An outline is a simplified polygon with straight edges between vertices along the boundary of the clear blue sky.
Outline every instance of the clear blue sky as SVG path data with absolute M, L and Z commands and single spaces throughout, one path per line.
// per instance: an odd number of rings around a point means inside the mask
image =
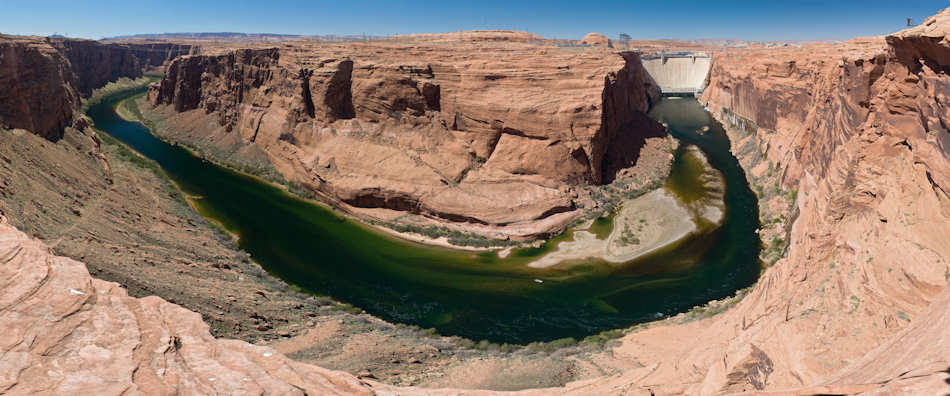
M 0 0 L 0 33 L 37 35 L 64 34 L 74 37 L 97 38 L 128 34 L 172 32 L 236 32 L 302 34 L 360 34 L 381 35 L 478 29 L 507 29 L 526 30 L 552 38 L 579 38 L 588 32 L 599 32 L 614 38 L 622 31 L 636 38 L 735 38 L 751 40 L 773 40 L 846 38 L 884 34 L 902 29 L 908 16 L 916 22 L 950 5 L 950 1 L 923 0 L 803 1 L 788 0 L 732 1 L 659 0 L 595 1 L 497 1 L 493 0 L 459 1 L 340 0 L 332 1 L 265 0 L 261 1 L 143 0 Z

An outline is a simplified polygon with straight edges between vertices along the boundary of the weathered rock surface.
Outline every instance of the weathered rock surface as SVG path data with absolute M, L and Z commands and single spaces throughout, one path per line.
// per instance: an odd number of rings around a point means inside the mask
M 79 107 L 79 96 L 75 88 L 76 83 L 67 59 L 42 39 L 33 37 L 21 37 L 0 35 L 0 113 L 0 126 L 11 128 L 22 128 L 49 139 L 54 140 L 62 136 L 63 129 L 71 123 L 74 111 Z
M 598 46 L 611 47 L 612 45 L 611 41 L 605 36 L 601 34 L 592 32 L 584 36 L 579 43 L 594 46 Z
M 165 126 L 185 131 L 171 138 L 222 148 L 238 142 L 259 147 L 286 180 L 312 188 L 330 200 L 353 208 L 381 208 L 414 213 L 449 222 L 465 223 L 515 237 L 537 235 L 557 229 L 578 214 L 571 185 L 610 181 L 618 169 L 635 165 L 646 137 L 663 136 L 663 130 L 643 114 L 658 95 L 634 53 L 613 53 L 606 50 L 575 51 L 521 44 L 444 44 L 419 40 L 411 45 L 385 41 L 367 44 L 292 43 L 278 48 L 238 49 L 178 58 L 170 64 L 162 82 L 150 88 L 149 97 L 153 104 L 174 109 Z
M 703 101 L 728 124 L 745 125 L 732 131 L 734 149 L 741 160 L 761 154 L 776 172 L 779 186 L 797 192 L 798 219 L 791 218 L 788 253 L 765 271 L 754 289 L 734 308 L 716 317 L 678 326 L 659 326 L 629 336 L 615 352 L 636 358 L 651 368 L 640 383 L 663 384 L 667 392 L 706 393 L 793 389 L 818 384 L 836 386 L 826 393 L 865 391 L 928 394 L 946 392 L 950 334 L 937 329 L 947 316 L 950 215 L 950 199 L 945 191 L 950 175 L 950 109 L 945 98 L 950 90 L 950 77 L 945 72 L 950 11 L 945 10 L 919 27 L 881 38 L 855 40 L 838 45 L 813 45 L 802 48 L 730 50 L 717 53 Z M 661 345 L 663 339 L 683 340 L 675 345 Z M 924 344 L 934 347 L 928 352 L 915 352 Z
M 188 54 L 198 50 L 190 45 L 165 43 L 105 44 L 96 41 L 75 39 L 48 39 L 49 43 L 67 58 L 70 63 L 72 71 L 76 74 L 77 89 L 81 95 L 86 96 L 90 94 L 93 89 L 100 87 L 121 77 L 136 78 L 141 77 L 146 68 L 162 66 L 177 56 Z
M 337 395 L 386 393 L 387 387 L 362 381 L 350 375 L 294 362 L 275 352 L 272 348 L 255 346 L 242 341 L 213 339 L 199 315 L 155 297 L 132 298 L 117 284 L 91 278 L 83 264 L 70 259 L 51 255 L 43 244 L 14 229 L 0 217 L 0 301 L 0 392 L 7 394 L 129 394 L 333 394 Z
M 122 77 L 135 78 L 142 76 L 143 67 L 160 66 L 170 58 L 193 51 L 190 45 L 166 44 L 102 44 L 94 41 L 70 39 L 56 39 L 0 35 L 0 92 L 0 126 L 25 129 L 51 140 L 61 139 L 65 127 L 72 124 L 75 111 L 80 107 L 80 95 L 87 96 L 96 88 Z

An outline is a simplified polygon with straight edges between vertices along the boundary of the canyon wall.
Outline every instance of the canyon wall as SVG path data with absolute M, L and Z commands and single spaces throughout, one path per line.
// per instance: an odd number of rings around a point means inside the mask
M 564 392 L 596 394 L 945 394 L 950 388 L 950 332 L 945 331 L 950 312 L 950 197 L 946 191 L 950 176 L 950 106 L 946 100 L 950 89 L 950 8 L 914 27 L 885 37 L 853 40 L 842 44 L 783 48 L 718 49 L 702 100 L 727 128 L 734 150 L 759 196 L 764 218 L 763 243 L 780 247 L 755 286 L 737 298 L 725 300 L 632 331 L 611 354 L 617 361 L 603 365 L 619 373 L 605 378 L 569 383 Z
M 746 167 L 752 183 L 766 191 L 795 191 L 791 195 L 760 196 L 763 206 L 779 208 L 789 200 L 799 215 L 774 219 L 787 227 L 787 246 L 743 299 L 712 304 L 708 318 L 701 310 L 640 327 L 625 336 L 602 369 L 614 375 L 526 393 L 613 394 L 823 393 L 936 394 L 947 392 L 950 340 L 946 327 L 950 316 L 950 196 L 949 100 L 950 12 L 945 10 L 920 26 L 890 36 L 799 48 L 718 51 L 703 100 L 728 128 L 736 154 Z M 266 347 L 212 338 L 198 316 L 157 298 L 132 299 L 114 284 L 92 279 L 79 262 L 51 255 L 45 246 L 3 223 L 0 227 L 0 316 L 0 351 L 0 391 L 20 394 L 41 391 L 186 391 L 227 393 L 244 389 L 281 389 L 291 393 L 460 393 L 425 389 L 395 389 L 288 360 Z M 236 135 L 249 142 L 271 142 L 262 149 L 286 174 L 324 178 L 328 171 L 311 172 L 307 164 L 328 170 L 357 165 L 364 148 L 367 162 L 386 159 L 384 149 L 416 125 L 432 128 L 428 120 L 453 109 L 444 129 L 434 128 L 433 137 L 470 138 L 461 155 L 490 154 L 473 173 L 503 170 L 507 155 L 494 158 L 503 139 L 514 139 L 508 151 L 528 150 L 535 134 L 511 132 L 519 118 L 509 110 L 497 128 L 467 129 L 478 110 L 463 106 L 466 100 L 499 107 L 478 94 L 523 102 L 536 75 L 499 93 L 488 88 L 454 95 L 426 66 L 402 71 L 407 77 L 392 82 L 386 77 L 401 69 L 362 66 L 358 59 L 308 63 L 313 69 L 278 70 L 287 55 L 281 50 L 247 50 L 218 55 L 180 58 L 172 95 L 163 96 L 164 82 L 150 90 L 150 97 L 187 121 L 216 125 L 214 133 Z M 32 41 L 27 45 L 4 42 L 0 84 L 16 83 L 10 75 L 27 76 L 42 88 L 43 78 L 26 73 L 19 58 L 32 59 L 56 83 L 46 88 L 73 107 L 77 92 L 61 85 L 66 80 L 59 52 Z M 592 115 L 581 107 L 576 124 L 589 140 L 571 139 L 592 159 L 597 140 L 611 137 L 602 128 L 605 110 Z M 593 164 L 576 168 L 551 180 L 596 180 Z M 6 110 L 3 123 L 56 129 Z M 419 161 L 452 146 L 437 139 L 432 146 L 417 144 Z M 17 99 L 0 107 L 33 109 L 40 102 Z M 604 109 L 609 90 L 602 85 L 591 101 Z M 219 84 L 208 86 L 200 74 L 220 70 Z M 461 74 L 455 85 L 478 86 L 479 80 Z M 614 77 L 590 73 L 607 84 L 621 79 L 619 67 Z M 186 62 L 196 62 L 203 73 L 182 72 Z M 347 151 L 346 142 L 381 142 Z M 498 136 L 493 144 L 476 145 L 483 135 Z M 372 112 L 401 115 L 398 120 L 374 117 Z M 13 85 L 27 99 L 41 94 Z M 547 108 L 542 100 L 522 118 Z M 356 77 L 376 73 L 378 79 L 362 81 Z M 480 70 L 473 60 L 464 70 Z M 328 158 L 318 153 L 347 153 Z
M 0 89 L 4 94 L 0 96 L 0 125 L 10 128 L 22 128 L 51 140 L 57 140 L 63 136 L 63 129 L 74 122 L 74 112 L 80 108 L 81 96 L 88 96 L 93 90 L 121 77 L 135 78 L 141 77 L 144 68 L 160 66 L 173 57 L 196 50 L 188 45 L 166 44 L 103 44 L 90 40 L 60 39 L 0 35 Z
M 190 45 L 165 43 L 147 44 L 138 43 L 132 44 L 104 44 L 90 40 L 68 39 L 49 39 L 48 42 L 69 60 L 71 67 L 77 78 L 77 89 L 81 95 L 88 96 L 93 90 L 121 77 L 126 77 L 134 79 L 142 76 L 145 69 L 161 66 L 178 56 L 193 53 L 197 48 Z
M 64 128 L 72 122 L 73 112 L 79 108 L 80 98 L 75 88 L 76 81 L 67 59 L 41 38 L 5 36 L 0 35 L 0 93 L 0 126 L 8 128 L 23 128 L 48 139 L 53 140 L 60 138 Z
M 576 192 L 570 186 L 612 180 L 618 169 L 636 165 L 646 137 L 664 136 L 662 128 L 644 115 L 659 93 L 646 75 L 636 54 L 594 50 L 581 52 L 526 45 L 445 45 L 424 41 L 413 46 L 387 42 L 343 45 L 301 42 L 276 48 L 231 49 L 173 60 L 162 82 L 150 88 L 148 99 L 164 113 L 171 139 L 219 150 L 232 145 L 235 157 L 248 146 L 257 146 L 285 179 L 318 192 L 330 201 L 354 208 L 382 208 L 503 231 L 502 236 L 542 235 L 577 217 Z
M 768 220 L 788 233 L 763 242 L 788 246 L 745 298 L 727 313 L 702 322 L 710 329 L 699 336 L 703 344 L 683 351 L 680 359 L 704 368 L 687 390 L 698 393 L 788 389 L 812 385 L 837 386 L 836 391 L 811 388 L 811 392 L 869 391 L 926 394 L 945 392 L 950 342 L 950 334 L 934 325 L 946 320 L 950 273 L 950 198 L 945 191 L 950 180 L 950 109 L 946 99 L 950 89 L 947 67 L 950 63 L 950 11 L 945 10 L 916 27 L 884 37 L 859 39 L 836 45 L 812 45 L 802 48 L 725 50 L 717 53 L 703 101 L 728 127 L 735 152 L 759 194 L 763 212 L 776 214 Z M 850 390 L 844 384 L 864 384 Z M 677 333 L 666 327 L 664 336 Z M 790 202 L 792 208 L 775 211 Z

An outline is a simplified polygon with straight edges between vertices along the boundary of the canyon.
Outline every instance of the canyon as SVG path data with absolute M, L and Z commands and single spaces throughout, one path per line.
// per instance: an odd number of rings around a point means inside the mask
M 136 78 L 150 66 L 164 73 L 161 81 L 150 86 L 141 111 L 159 136 L 187 147 L 210 160 L 296 186 L 363 220 L 446 227 L 496 239 L 546 238 L 608 203 L 593 196 L 590 185 L 639 189 L 664 176 L 670 160 L 664 129 L 646 115 L 659 102 L 659 88 L 636 53 L 601 47 L 554 47 L 532 35 L 481 32 L 350 43 L 291 42 L 269 47 L 262 44 L 91 42 L 0 35 L 0 121 L 3 125 L 0 244 L 4 284 L 0 291 L 0 391 L 14 394 L 98 392 L 170 393 L 423 394 L 487 394 L 499 367 L 526 357 L 481 356 L 492 363 L 466 362 L 444 369 L 445 381 L 428 381 L 428 387 L 397 387 L 348 365 L 335 371 L 285 357 L 326 329 L 322 324 L 299 326 L 293 318 L 327 311 L 313 296 L 297 295 L 263 273 L 190 209 L 170 182 L 153 173 L 120 162 L 121 145 L 106 144 L 80 111 L 83 97 L 97 98 L 95 89 L 119 77 Z M 682 314 L 630 328 L 602 351 L 567 358 L 581 374 L 534 389 L 523 383 L 513 387 L 527 394 L 645 394 L 802 393 L 945 394 L 950 376 L 950 290 L 950 195 L 950 110 L 950 8 L 914 27 L 883 37 L 783 48 L 701 47 L 713 57 L 700 101 L 722 124 L 760 202 L 763 273 L 752 288 Z M 377 333 L 360 344 L 347 341 L 347 347 L 372 349 L 402 336 Z M 641 42 L 641 49 L 696 49 L 697 45 Z M 143 265 L 127 266 L 128 257 L 143 258 L 136 250 L 148 251 Z M 554 353 L 531 364 L 548 365 L 562 358 Z M 350 323 L 352 316 L 331 316 L 327 323 Z M 147 189 L 155 204 L 135 202 Z M 440 349 L 429 357 L 448 360 Z
M 150 87 L 148 97 L 168 139 L 206 151 L 220 152 L 214 158 L 226 163 L 266 164 L 287 181 L 313 192 L 340 209 L 364 218 L 421 225 L 433 224 L 498 239 L 539 237 L 558 233 L 582 214 L 581 206 L 595 204 L 574 186 L 615 180 L 620 169 L 640 165 L 626 172 L 644 174 L 633 181 L 638 187 L 662 176 L 662 144 L 646 144 L 666 134 L 644 114 L 660 95 L 633 53 L 555 51 L 528 45 L 516 47 L 481 40 L 479 45 L 445 42 L 451 35 L 427 37 L 407 52 L 403 44 L 384 41 L 359 44 L 285 44 L 276 48 L 218 49 L 173 60 L 161 82 Z M 553 89 L 559 93 L 556 102 L 547 96 Z

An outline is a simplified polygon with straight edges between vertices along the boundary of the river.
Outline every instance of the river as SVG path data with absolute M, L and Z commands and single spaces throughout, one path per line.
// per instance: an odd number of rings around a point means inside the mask
M 239 246 L 271 274 L 310 292 L 348 303 L 385 320 L 435 329 L 441 334 L 502 343 L 524 343 L 572 337 L 579 338 L 676 314 L 713 299 L 725 298 L 754 283 L 759 273 L 758 206 L 738 162 L 729 151 L 729 142 L 721 126 L 693 99 L 665 99 L 651 111 L 651 116 L 668 124 L 672 135 L 685 144 L 696 145 L 725 177 L 725 219 L 720 227 L 698 234 L 622 266 L 606 266 L 594 261 L 564 268 L 531 268 L 524 264 L 550 251 L 559 237 L 539 248 L 516 249 L 504 260 L 494 252 L 470 252 L 427 246 L 401 240 L 344 217 L 320 205 L 297 197 L 258 179 L 214 165 L 177 146 L 156 139 L 144 125 L 119 118 L 114 110 L 119 102 L 143 94 L 144 88 L 111 95 L 86 111 L 97 127 L 160 165 L 204 217 L 214 220 L 239 237 Z M 670 179 L 676 181 L 683 168 L 684 158 L 677 156 Z M 708 132 L 696 131 L 706 125 Z

